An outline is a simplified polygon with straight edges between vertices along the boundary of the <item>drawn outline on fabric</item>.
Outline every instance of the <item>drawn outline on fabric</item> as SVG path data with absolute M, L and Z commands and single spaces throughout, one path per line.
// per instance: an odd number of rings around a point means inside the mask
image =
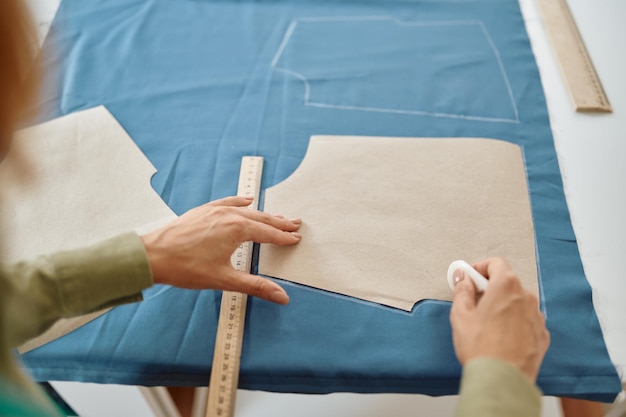
M 399 20 L 391 16 L 386 16 L 382 16 L 310 17 L 300 18 L 292 20 L 271 63 L 272 69 L 299 79 L 304 83 L 304 105 L 312 107 L 346 110 L 352 110 L 373 112 L 449 118 L 498 123 L 509 123 L 520 124 L 519 116 L 512 89 L 498 50 L 492 38 L 483 22 L 479 20 L 458 20 L 425 22 L 421 21 L 409 22 Z M 390 21 L 399 26 L 446 26 L 475 25 L 479 27 L 495 57 L 509 96 L 515 118 L 511 119 L 507 118 L 475 116 L 461 114 L 415 110 L 407 110 L 333 104 L 310 101 L 311 86 L 307 78 L 299 72 L 276 66 L 280 60 L 299 22 L 325 22 L 358 21 Z

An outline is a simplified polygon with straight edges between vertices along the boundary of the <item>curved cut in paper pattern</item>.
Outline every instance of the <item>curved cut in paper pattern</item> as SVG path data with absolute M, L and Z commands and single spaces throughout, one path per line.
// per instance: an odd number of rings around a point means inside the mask
M 447 269 L 452 260 L 463 259 L 470 262 L 497 255 L 505 257 L 519 275 L 525 288 L 538 293 L 538 283 L 533 222 L 522 153 L 517 145 L 499 140 L 470 138 L 397 138 L 330 136 L 313 136 L 302 164 L 291 176 L 265 192 L 265 211 L 303 218 L 302 241 L 293 247 L 261 246 L 258 273 L 409 311 L 416 302 L 425 299 L 451 300 L 452 294 L 446 280 Z
M 401 21 L 389 16 L 357 16 L 353 17 L 316 17 L 295 19 L 289 26 L 272 62 L 272 68 L 304 84 L 304 102 L 307 106 L 330 109 L 363 111 L 464 119 L 489 122 L 519 123 L 518 111 L 510 84 L 498 50 L 483 22 L 476 20 L 444 21 Z

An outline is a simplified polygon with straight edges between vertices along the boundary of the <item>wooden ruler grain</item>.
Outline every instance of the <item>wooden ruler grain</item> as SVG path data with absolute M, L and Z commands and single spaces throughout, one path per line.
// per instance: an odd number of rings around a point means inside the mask
M 232 417 L 234 413 L 240 366 L 240 359 L 243 340 L 247 299 L 247 295 L 235 292 L 224 291 L 222 297 L 212 368 L 206 412 L 206 417 Z M 263 165 L 263 157 L 243 157 L 240 172 L 237 196 L 255 197 L 249 208 L 258 210 L 258 205 Z M 243 272 L 250 272 L 253 244 L 252 242 L 245 242 L 239 246 L 232 256 L 231 260 L 234 268 Z
M 576 111 L 583 112 L 612 112 L 612 108 L 591 60 L 570 10 L 565 0 L 537 0 L 543 19 L 544 24 L 549 34 L 553 48 L 556 54 L 572 100 Z

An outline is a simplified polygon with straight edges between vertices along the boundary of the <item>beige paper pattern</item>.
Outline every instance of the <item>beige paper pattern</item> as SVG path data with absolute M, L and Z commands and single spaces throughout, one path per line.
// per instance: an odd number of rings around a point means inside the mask
M 161 224 L 176 217 L 150 185 L 150 180 L 156 170 L 116 120 L 103 106 L 68 115 L 18 132 L 7 160 L 0 164 L 0 238 L 2 263 L 9 263 L 57 251 L 85 246 L 130 230 L 146 230 L 142 226 L 150 223 Z M 35 348 L 73 330 L 100 315 L 105 311 L 61 321 L 41 336 L 21 347 L 21 353 Z
M 498 140 L 474 138 L 400 138 L 313 136 L 301 165 L 291 176 L 265 192 L 265 211 L 303 219 L 301 243 L 292 247 L 261 245 L 259 273 L 409 311 L 417 301 L 425 299 L 451 300 L 452 294 L 446 280 L 447 269 L 451 261 L 461 258 L 470 262 L 496 255 L 506 257 L 528 290 L 538 292 L 534 234 L 526 176 L 521 150 L 517 145 Z

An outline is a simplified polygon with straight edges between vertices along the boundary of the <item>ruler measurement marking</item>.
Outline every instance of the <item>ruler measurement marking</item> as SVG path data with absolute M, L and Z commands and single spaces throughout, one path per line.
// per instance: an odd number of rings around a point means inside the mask
M 206 417 L 230 417 L 234 416 L 234 411 L 239 374 L 241 350 L 243 342 L 244 327 L 247 299 L 247 295 L 235 292 L 223 291 L 212 368 L 207 404 Z M 248 208 L 257 209 L 260 190 L 263 161 L 263 157 L 243 157 L 241 167 L 237 195 L 241 196 L 254 197 L 254 201 Z M 250 271 L 253 242 L 244 242 L 236 250 L 230 258 L 234 268 L 245 273 Z
M 585 72 L 590 75 L 589 79 L 596 94 L 597 101 L 603 106 L 609 106 L 608 100 L 602 87 L 594 67 L 579 30 L 575 22 L 570 9 L 564 0 L 559 0 L 559 6 L 561 11 L 566 18 L 571 33 L 576 39 L 576 46 L 585 67 Z
M 561 67 L 561 72 L 564 78 L 576 111 L 587 112 L 611 112 L 612 109 L 598 75 L 574 19 L 566 0 L 537 0 L 542 14 L 544 25 L 549 35 L 553 49 Z

